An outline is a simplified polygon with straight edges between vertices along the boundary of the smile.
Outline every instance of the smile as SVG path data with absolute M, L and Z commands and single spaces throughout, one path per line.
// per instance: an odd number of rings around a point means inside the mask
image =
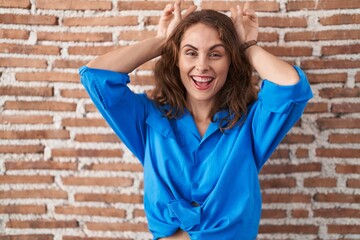
M 209 88 L 211 83 L 214 79 L 213 77 L 205 76 L 207 77 L 201 76 L 191 76 L 191 78 L 195 84 L 195 87 L 200 90 L 205 90 Z

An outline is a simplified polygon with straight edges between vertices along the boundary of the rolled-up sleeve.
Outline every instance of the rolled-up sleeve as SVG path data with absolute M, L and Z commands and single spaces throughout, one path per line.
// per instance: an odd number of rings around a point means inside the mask
M 298 73 L 300 79 L 296 84 L 288 86 L 281 86 L 267 80 L 263 80 L 257 101 L 254 105 L 254 113 L 252 125 L 252 129 L 254 142 L 254 150 L 256 157 L 257 165 L 259 170 L 270 156 L 287 133 L 300 118 L 305 108 L 307 103 L 313 96 L 309 83 L 304 72 L 299 67 L 295 66 L 294 68 Z
M 130 81 L 128 74 L 115 72 L 106 70 L 90 68 L 86 66 L 79 69 L 80 79 L 93 102 L 97 108 L 109 125 L 124 143 L 143 164 L 143 160 L 145 144 L 146 124 L 145 122 L 147 113 L 146 103 L 148 98 L 143 94 L 135 94 L 129 89 L 127 85 Z

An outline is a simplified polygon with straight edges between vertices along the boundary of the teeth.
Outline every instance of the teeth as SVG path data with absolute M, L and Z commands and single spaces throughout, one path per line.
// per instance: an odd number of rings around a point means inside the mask
M 192 78 L 194 78 L 192 79 L 198 82 L 209 82 L 213 80 L 213 78 L 211 77 L 197 77 L 193 76 Z

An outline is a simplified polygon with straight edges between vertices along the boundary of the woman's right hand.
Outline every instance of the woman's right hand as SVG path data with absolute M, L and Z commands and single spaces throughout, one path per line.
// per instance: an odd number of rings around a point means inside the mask
M 177 1 L 173 4 L 168 4 L 163 11 L 159 21 L 157 35 L 159 37 L 163 37 L 167 39 L 175 28 L 180 22 L 180 21 L 191 13 L 195 11 L 197 7 L 193 5 L 188 8 L 184 14 L 181 13 L 182 9 L 181 8 L 183 1 L 184 0 L 175 0 Z

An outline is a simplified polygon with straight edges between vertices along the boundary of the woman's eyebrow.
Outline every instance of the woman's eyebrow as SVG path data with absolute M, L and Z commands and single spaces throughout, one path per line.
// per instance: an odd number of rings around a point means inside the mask
M 219 44 L 216 44 L 210 47 L 209 50 L 212 50 L 216 48 L 217 47 L 221 47 L 225 48 L 225 45 L 221 43 L 217 43 Z M 185 44 L 182 48 L 188 47 L 194 49 L 194 50 L 198 50 L 199 49 L 194 46 L 190 44 Z

